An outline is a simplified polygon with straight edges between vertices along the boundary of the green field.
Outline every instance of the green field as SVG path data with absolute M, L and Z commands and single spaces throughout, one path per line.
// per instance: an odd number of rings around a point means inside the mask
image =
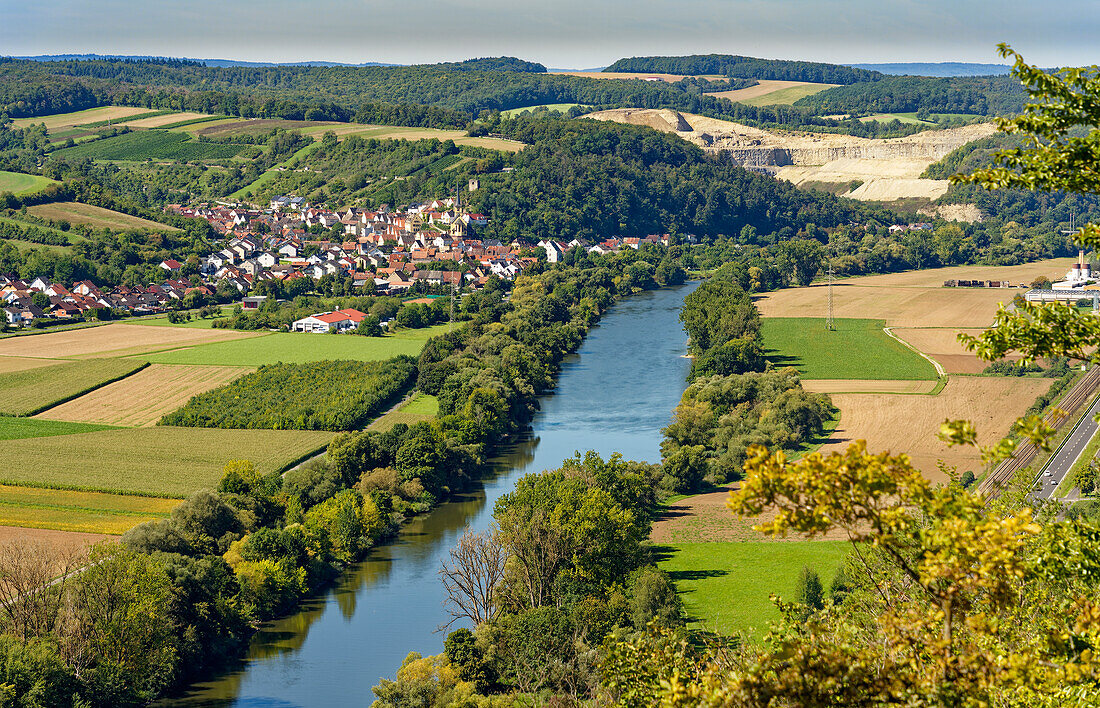
M 11 192 L 16 196 L 22 196 L 38 192 L 53 184 L 59 184 L 54 180 L 36 175 L 4 171 L 0 171 L 0 192 Z
M 316 361 L 346 359 L 368 361 L 388 359 L 400 355 L 418 356 L 432 330 L 438 333 L 439 327 L 420 330 L 405 330 L 394 335 L 376 338 L 351 335 L 337 335 L 294 333 L 274 333 L 259 337 L 221 342 L 143 356 L 145 360 L 158 363 L 216 365 L 258 366 L 277 363 L 303 363 Z
M 763 318 L 761 330 L 766 356 L 777 366 L 795 366 L 806 379 L 932 380 L 939 378 L 931 363 L 883 331 L 884 321 L 867 319 L 835 319 L 836 331 L 826 331 L 822 318 Z
M 12 218 L 8 217 L 0 217 L 0 223 L 6 223 L 24 228 L 29 227 L 58 236 L 67 237 L 71 243 L 87 240 L 82 235 L 74 231 L 65 232 L 53 227 Z
M 57 436 L 111 429 L 113 426 L 94 424 L 67 422 L 8 416 L 0 416 L 0 441 L 27 438 Z
M 142 522 L 167 516 L 180 500 L 104 493 L 0 485 L 0 525 L 82 532 L 120 534 Z
M 115 359 L 106 358 L 60 363 L 56 365 L 9 373 L 0 374 L 0 415 L 31 415 L 133 373 L 144 366 L 143 362 L 132 359 Z
M 507 117 L 513 117 L 527 111 L 532 111 L 537 108 L 546 107 L 550 112 L 565 113 L 575 106 L 586 107 L 582 104 L 570 103 L 551 103 L 505 110 L 501 111 L 501 115 Z
M 19 461 L 18 465 L 5 465 L 0 483 L 134 493 L 182 498 L 199 489 L 213 488 L 221 477 L 225 463 L 232 459 L 249 459 L 263 473 L 277 471 L 324 447 L 332 437 L 332 433 L 308 431 L 236 430 L 164 427 L 120 428 L 95 432 L 14 440 L 4 443 L 5 459 Z
M 140 161 L 145 159 L 191 161 L 229 159 L 238 154 L 245 146 L 194 142 L 187 134 L 156 130 L 142 130 L 128 133 L 60 150 L 56 154 L 67 159 L 118 160 Z
M 439 410 L 438 397 L 425 394 L 418 394 L 415 398 L 400 408 L 401 412 L 421 415 L 434 416 L 438 414 Z
M 290 157 L 275 165 L 263 173 L 254 181 L 230 195 L 231 199 L 244 199 L 274 180 L 286 168 L 292 166 L 300 159 L 304 157 L 322 145 L 319 141 L 296 150 Z
M 888 122 L 897 120 L 904 124 L 913 124 L 931 126 L 937 125 L 932 121 L 921 120 L 916 118 L 916 113 L 907 114 L 901 113 L 881 113 L 859 119 L 863 122 Z
M 772 593 L 794 602 L 798 575 L 803 566 L 809 566 L 818 573 L 826 590 L 850 549 L 850 543 L 842 541 L 764 541 L 751 542 L 684 543 L 656 548 L 662 559 L 657 564 L 673 578 L 692 623 L 725 634 L 740 632 L 757 637 L 764 635 L 769 623 L 779 619 L 779 612 L 769 598 Z

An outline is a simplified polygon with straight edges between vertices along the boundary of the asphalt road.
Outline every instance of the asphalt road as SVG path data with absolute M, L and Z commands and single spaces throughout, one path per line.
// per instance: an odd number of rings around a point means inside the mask
M 1051 459 L 1039 479 L 1040 490 L 1035 495 L 1041 499 L 1049 499 L 1068 474 L 1086 447 L 1096 434 L 1100 426 L 1094 419 L 1100 408 L 1100 396 L 1098 396 L 1076 427 Z

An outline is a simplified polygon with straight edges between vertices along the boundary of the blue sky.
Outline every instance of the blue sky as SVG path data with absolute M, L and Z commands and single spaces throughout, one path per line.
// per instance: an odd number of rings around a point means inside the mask
M 763 0 L 329 0 L 56 0 L 45 2 L 0 0 L 0 54 L 98 53 L 143 54 L 278 61 L 308 60 L 413 63 L 507 54 L 542 62 L 553 67 L 585 68 L 605 65 L 622 56 L 714 52 L 847 63 L 901 61 L 962 61 L 999 62 L 993 46 L 1007 40 L 1031 62 L 1045 66 L 1100 64 L 1100 7 L 1095 0 Z

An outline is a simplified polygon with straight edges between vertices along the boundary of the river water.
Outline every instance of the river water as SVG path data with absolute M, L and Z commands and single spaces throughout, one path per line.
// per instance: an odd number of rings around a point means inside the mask
M 443 606 L 444 592 L 436 572 L 465 529 L 482 530 L 489 525 L 495 500 L 512 490 L 522 474 L 554 468 L 577 451 L 595 450 L 606 458 L 616 451 L 628 459 L 658 462 L 660 434 L 682 394 L 690 362 L 684 357 L 687 342 L 678 320 L 680 305 L 696 284 L 688 285 L 635 295 L 618 302 L 590 332 L 579 351 L 564 361 L 555 391 L 543 399 L 530 431 L 492 460 L 497 474 L 486 479 L 478 488 L 407 524 L 393 544 L 373 550 L 367 559 L 349 569 L 334 588 L 304 603 L 296 614 L 264 625 L 254 638 L 243 666 L 213 681 L 196 685 L 184 698 L 164 701 L 157 705 L 179 707 L 313 708 L 369 705 L 373 699 L 371 688 L 382 677 L 392 677 L 410 650 L 426 655 L 441 653 L 445 632 L 436 630 L 451 619 Z

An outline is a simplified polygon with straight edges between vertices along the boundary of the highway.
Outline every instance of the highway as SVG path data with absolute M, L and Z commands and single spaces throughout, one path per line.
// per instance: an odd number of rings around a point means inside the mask
M 1095 418 L 1100 409 L 1100 396 L 1098 396 L 1063 443 L 1051 458 L 1043 472 L 1039 477 L 1037 497 L 1041 499 L 1049 499 L 1071 470 L 1100 427 Z

